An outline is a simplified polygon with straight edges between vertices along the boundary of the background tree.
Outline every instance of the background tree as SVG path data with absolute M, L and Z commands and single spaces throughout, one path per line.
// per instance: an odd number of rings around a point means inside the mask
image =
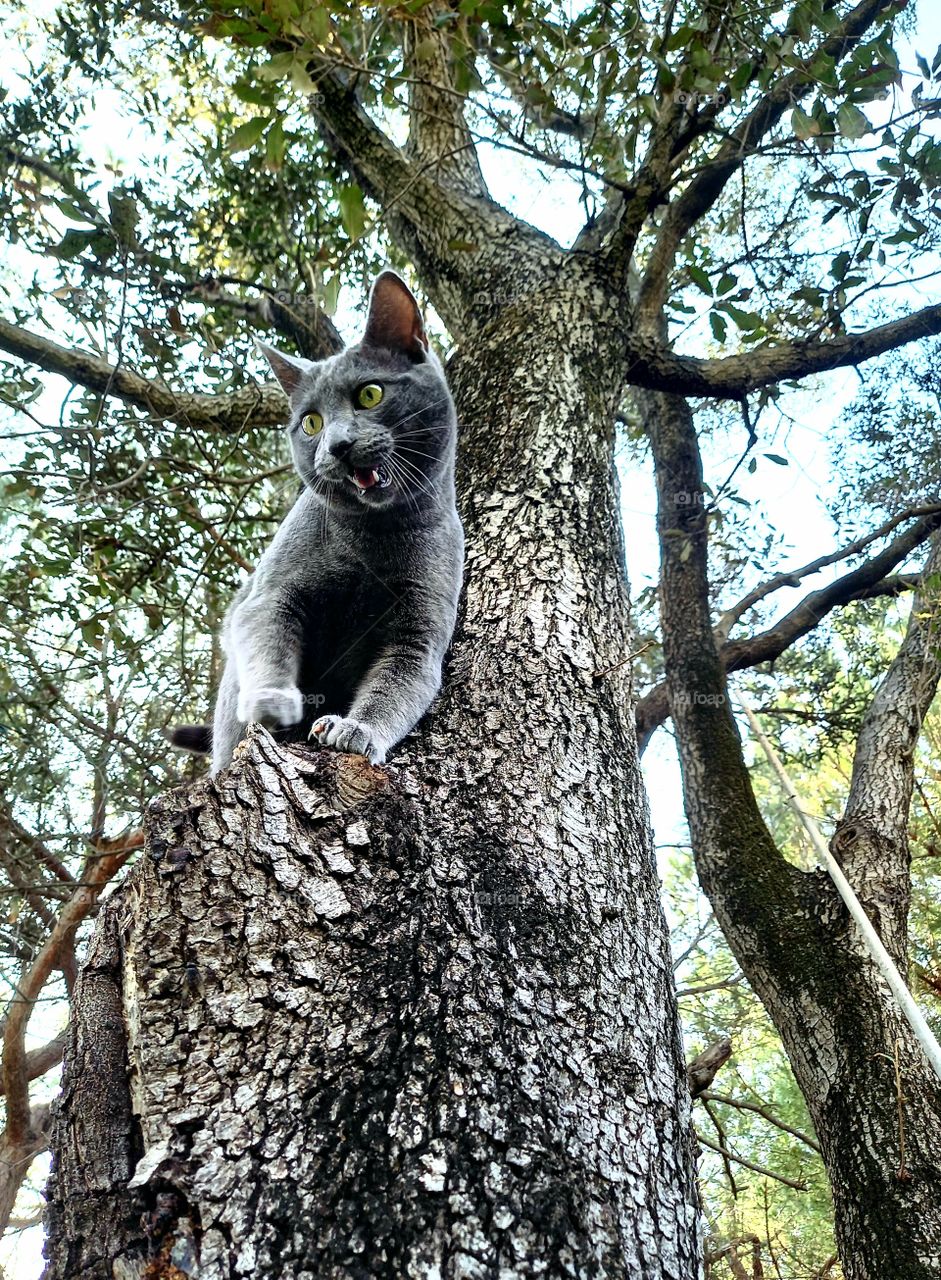
M 45 1114 L 29 1115 L 23 1014 L 56 964 L 69 987 L 75 912 L 134 845 L 139 809 L 183 777 L 153 730 L 205 710 L 217 663 L 210 639 L 236 578 L 252 564 L 294 488 L 275 426 L 285 410 L 277 392 L 254 381 L 246 337 L 253 327 L 310 356 L 333 350 L 341 279 L 361 288 L 383 256 L 414 270 L 456 352 L 449 367 L 464 427 L 463 506 L 471 538 L 466 613 L 445 701 L 401 758 L 392 786 L 346 762 L 302 764 L 256 736 L 236 785 L 253 805 L 219 842 L 239 792 L 201 788 L 153 813 L 149 861 L 103 916 L 77 998 L 53 1195 L 51 1275 L 196 1249 L 220 1275 L 359 1265 L 468 1274 L 584 1265 L 612 1273 L 689 1274 L 696 1245 L 672 1007 L 630 733 L 627 638 L 613 461 L 616 446 L 649 434 L 661 503 L 663 661 L 652 629 L 636 719 L 642 743 L 673 712 L 699 875 L 735 957 L 778 1028 L 813 1120 L 788 1126 L 819 1145 L 835 1190 L 837 1238 L 846 1275 L 930 1275 L 939 1247 L 936 1093 L 823 879 L 790 868 L 757 811 L 727 701 L 724 673 L 781 659 L 785 710 L 795 712 L 822 670 L 860 666 L 785 744 L 813 759 L 860 733 L 840 851 L 898 959 L 907 952 L 907 823 L 916 736 L 936 685 L 933 582 L 909 564 L 941 521 L 930 443 L 930 376 L 903 364 L 879 387 L 878 414 L 854 414 L 846 477 L 915 432 L 920 467 L 843 502 L 843 550 L 780 577 L 781 540 L 736 508 L 736 474 L 714 464 L 732 445 L 745 467 L 780 464 L 757 438 L 796 406 L 786 382 L 870 359 L 941 331 L 941 311 L 899 285 L 934 268 L 939 150 L 931 131 L 937 58 L 898 90 L 908 5 L 801 3 L 781 18 L 740 7 L 589 5 L 575 15 L 525 4 L 279 5 L 153 6 L 118 21 L 104 5 L 68 6 L 24 42 L 34 70 L 3 104 L 8 320 L 0 320 L 0 348 L 12 358 L 2 394 L 18 413 L 7 482 L 6 753 L 17 796 L 6 820 L 14 987 L 4 1057 L 11 1166 L 22 1169 L 45 1138 Z M 280 939 L 251 937 L 250 955 L 226 934 L 225 920 L 271 915 L 271 896 L 311 880 L 328 895 L 302 907 L 275 898 L 278 924 L 297 945 L 288 985 L 305 993 L 307 1027 L 345 1026 L 340 1045 L 325 1034 L 309 1091 L 280 994 L 261 970 L 240 990 L 227 985 L 258 956 L 282 968 Z M 585 221 L 569 247 L 490 197 L 495 155 L 580 184 Z M 136 121 L 148 164 L 103 186 L 82 103 L 89 92 Z M 255 1003 L 285 1043 L 286 1104 L 263 1136 L 250 1073 L 263 1059 L 245 1011 Z M 258 1206 L 229 1193 L 301 1132 L 319 1136 L 306 1164 Z M 898 655 L 872 651 L 865 622 L 915 585 L 920 593 Z M 774 1241 L 751 1228 L 710 1244 L 710 1267 L 758 1267 Z M 828 565 L 853 566 L 775 620 L 775 594 Z M 112 1108 L 103 1131 L 81 1067 L 103 1045 Z M 285 1223 L 301 1212 L 335 1224 L 288 1255 Z M 71 383 L 57 423 L 35 368 Z M 289 856 L 275 856 L 267 817 L 288 806 Z M 224 1064 L 222 1097 L 199 1094 L 205 1056 Z M 454 1064 L 471 1062 L 473 1102 L 454 1102 Z M 325 967 L 361 982 L 328 994 L 317 983 Z M 538 1089 L 512 1063 L 538 1063 L 549 1083 Z M 134 1031 L 101 1039 L 123 1005 Z M 356 941 L 365 927 L 386 961 L 364 956 Z M 361 1119 L 391 1116 L 390 1144 Z M 130 1099 L 123 1084 L 126 1051 L 140 1083 Z M 371 1059 L 350 1031 L 362 1024 L 376 1045 Z M 385 1019 L 361 991 L 383 992 Z M 235 1110 L 245 1129 L 217 1127 Z

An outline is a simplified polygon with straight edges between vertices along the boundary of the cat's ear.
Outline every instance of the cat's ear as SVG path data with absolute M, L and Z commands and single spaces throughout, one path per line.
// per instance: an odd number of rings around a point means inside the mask
M 429 345 L 422 318 L 417 302 L 405 282 L 393 271 L 387 269 L 378 276 L 372 288 L 363 346 L 404 352 L 414 359 L 421 359 L 428 350 Z
M 306 376 L 314 367 L 314 363 L 303 358 L 288 355 L 270 346 L 256 338 L 254 339 L 256 347 L 266 358 L 275 376 L 288 397 L 291 398 Z

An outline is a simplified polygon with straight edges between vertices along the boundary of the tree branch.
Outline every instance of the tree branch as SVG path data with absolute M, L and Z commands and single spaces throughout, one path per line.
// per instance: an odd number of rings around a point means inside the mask
M 93 355 L 65 347 L 23 328 L 0 320 L 0 350 L 8 353 L 97 393 L 119 399 L 159 418 L 212 430 L 237 431 L 249 424 L 257 427 L 281 424 L 288 417 L 288 406 L 282 391 L 275 383 L 251 386 L 220 395 L 175 392 L 164 385 Z
M 928 539 L 941 525 L 941 506 L 912 509 L 926 511 L 903 533 L 878 554 L 827 586 L 809 594 L 773 626 L 752 636 L 720 644 L 719 657 L 726 672 L 744 669 L 775 660 L 792 645 L 815 628 L 832 611 L 857 599 L 871 598 L 877 587 L 880 594 L 885 594 L 886 575 Z M 670 717 L 670 708 L 666 682 L 662 681 L 640 698 L 634 708 L 640 750 L 644 749 L 656 728 Z M 898 521 L 890 521 L 874 534 L 827 558 L 832 563 L 893 527 Z M 815 571 L 816 561 L 795 572 L 800 576 Z M 788 585 L 788 574 L 771 580 L 777 586 Z M 720 630 L 714 637 L 713 644 L 722 639 Z
M 259 290 L 262 297 L 255 299 L 241 297 L 225 290 L 222 283 L 236 283 L 231 277 L 224 280 L 209 277 L 196 281 L 173 281 L 161 275 L 154 285 L 165 296 L 176 298 L 190 296 L 211 306 L 222 306 L 251 316 L 257 323 L 272 327 L 294 341 L 302 355 L 311 359 L 321 359 L 341 349 L 343 343 L 332 321 L 313 299 L 305 299 L 303 307 L 284 299 L 282 290 L 248 281 L 236 281 L 241 285 Z M 74 179 L 44 158 L 23 152 L 11 146 L 0 144 L 0 154 L 5 154 L 14 164 L 44 176 L 65 191 L 93 224 L 110 233 L 112 229 L 109 220 Z M 83 260 L 81 268 L 96 275 L 123 281 L 125 276 L 98 263 Z M 144 250 L 131 248 L 128 256 L 139 266 L 151 272 L 158 270 L 153 257 Z
M 819 1154 L 820 1147 L 816 1140 L 806 1133 L 786 1123 L 776 1116 L 764 1105 L 733 1098 L 727 1095 L 716 1093 L 707 1088 L 697 1095 L 708 1101 L 755 1113 L 771 1124 L 801 1141 Z
M 47 1148 L 50 1138 L 51 1104 L 42 1102 L 31 1109 L 22 1141 L 13 1141 L 5 1131 L 0 1137 L 0 1237 L 4 1233 L 10 1221 L 17 1194 L 35 1157 Z
M 696 1136 L 698 1142 L 703 1146 L 729 1160 L 763 1176 L 771 1178 L 798 1191 L 807 1191 L 807 1186 L 806 1182 L 797 1181 L 777 1173 L 747 1159 L 734 1154 L 726 1147 L 713 1142 L 697 1131 Z
M 641 286 L 636 313 L 639 326 L 650 328 L 656 324 L 666 298 L 669 276 L 677 250 L 685 236 L 721 195 L 728 181 L 789 108 L 805 96 L 817 83 L 810 70 L 816 60 L 824 58 L 838 65 L 855 47 L 866 32 L 893 4 L 895 0 L 862 0 L 804 62 L 772 86 L 705 165 L 699 169 L 678 199 L 670 205 L 659 232 Z
M 674 354 L 662 341 L 648 335 L 633 333 L 628 335 L 628 364 L 626 379 L 633 386 L 693 396 L 739 399 L 748 392 L 786 380 L 797 379 L 838 368 L 857 365 L 899 347 L 941 333 L 941 304 L 935 304 L 868 330 L 824 339 L 813 337 L 757 347 L 749 352 L 723 358 L 705 359 Z
M 352 88 L 336 69 L 311 67 L 320 90 L 313 107 L 326 142 L 364 190 L 381 206 L 383 217 L 397 243 L 414 262 L 439 314 L 456 337 L 509 304 L 517 293 L 532 293 L 542 279 L 553 277 L 565 255 L 552 239 L 488 199 L 469 195 L 457 187 L 436 181 L 435 174 L 453 167 L 453 159 L 436 153 L 431 160 L 411 159 L 397 148 L 360 105 Z M 470 140 L 457 144 L 457 153 L 473 148 Z
M 29 1098 L 29 1057 L 25 1049 L 26 1030 L 36 1002 L 52 971 L 57 965 L 76 928 L 96 904 L 102 888 L 114 876 L 130 855 L 131 848 L 126 841 L 118 850 L 90 855 L 77 889 L 60 913 L 55 926 L 29 970 L 18 983 L 6 1019 L 3 1038 L 2 1080 L 6 1103 L 6 1122 L 0 1143 L 15 1149 L 29 1144 L 31 1120 Z
M 405 21 L 405 62 L 409 72 L 409 135 L 406 152 L 410 160 L 433 173 L 440 184 L 454 187 L 467 196 L 490 199 L 464 113 L 465 95 L 456 92 L 452 69 L 452 17 L 463 22 L 451 0 L 433 0 L 411 14 Z
M 63 1031 L 58 1035 L 41 1047 L 27 1052 L 25 1056 L 25 1072 L 28 1082 L 39 1078 L 61 1062 L 67 1038 L 67 1031 Z M 4 1095 L 4 1085 L 0 1078 L 0 1096 Z
M 868 546 L 886 536 L 901 524 L 918 516 L 929 515 L 941 510 L 941 504 L 931 504 L 927 506 L 909 508 L 887 521 L 876 529 L 849 543 L 841 549 L 818 558 L 797 569 L 777 574 L 752 590 L 734 605 L 721 613 L 715 627 L 716 637 L 722 641 L 727 640 L 732 627 L 748 610 L 774 592 L 785 587 L 797 587 L 802 579 L 818 572 L 822 569 L 858 554 Z
M 923 719 L 934 698 L 941 675 L 941 535 L 936 534 L 922 573 L 922 584 L 914 598 L 904 639 L 870 704 L 857 739 L 849 794 L 844 813 L 831 842 L 832 852 L 843 867 L 886 946 L 904 974 L 907 960 L 907 924 L 910 893 L 908 822 L 914 783 L 915 751 Z

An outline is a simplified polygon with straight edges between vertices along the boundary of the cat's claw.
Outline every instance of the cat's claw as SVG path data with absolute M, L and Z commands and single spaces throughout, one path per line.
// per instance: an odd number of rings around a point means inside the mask
M 310 740 L 321 746 L 341 752 L 363 755 L 374 765 L 384 763 L 386 751 L 373 742 L 371 726 L 355 720 L 334 715 L 324 715 L 314 722 L 309 735 Z
M 303 696 L 297 688 L 262 687 L 240 691 L 238 701 L 237 713 L 240 720 L 246 724 L 256 722 L 271 728 L 286 727 L 298 723 L 303 717 Z

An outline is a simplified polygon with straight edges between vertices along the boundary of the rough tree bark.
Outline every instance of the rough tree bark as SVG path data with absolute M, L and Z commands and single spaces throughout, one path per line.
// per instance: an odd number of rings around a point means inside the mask
M 694 1277 L 698 1271 L 698 1227 L 688 1105 L 667 945 L 626 684 L 627 613 L 612 455 L 618 325 L 584 278 L 511 313 L 450 369 L 464 431 L 462 484 L 469 545 L 466 604 L 442 700 L 390 769 L 279 745 L 257 730 L 230 770 L 153 805 L 146 854 L 128 885 L 105 909 L 78 990 L 55 1148 L 47 1279 L 196 1275 L 206 1280 L 234 1277 Z
M 824 871 L 804 873 L 783 859 L 758 811 L 727 694 L 726 673 L 710 615 L 707 568 L 707 523 L 700 457 L 690 407 L 682 398 L 657 394 L 643 397 L 657 468 L 662 566 L 661 594 L 667 679 L 682 768 L 685 803 L 699 878 L 741 968 L 774 1021 L 813 1119 L 833 1191 L 838 1246 L 847 1280 L 923 1280 L 941 1275 L 941 1104 L 937 1080 Z M 939 672 L 937 573 L 941 554 L 936 535 L 903 644 L 872 703 L 859 738 L 848 805 L 831 846 L 875 925 L 905 972 L 909 871 L 906 829 L 913 779 L 913 754 L 920 726 L 938 684 Z

